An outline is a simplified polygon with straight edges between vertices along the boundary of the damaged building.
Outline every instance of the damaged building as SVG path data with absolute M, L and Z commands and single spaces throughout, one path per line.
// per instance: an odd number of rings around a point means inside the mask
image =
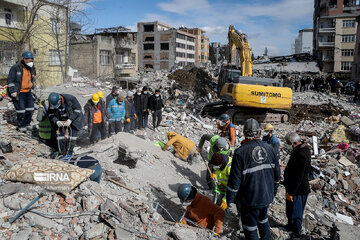
M 138 65 L 139 63 L 139 71 L 143 71 L 170 70 L 175 68 L 195 65 L 195 49 L 196 45 L 195 42 L 196 36 L 162 23 L 156 21 L 154 22 L 140 22 L 137 24 L 138 32 L 138 38 L 137 38 L 139 58 Z
M 70 39 L 70 50 L 69 63 L 70 67 L 78 70 L 79 75 L 94 79 L 94 78 L 111 79 L 120 79 L 134 76 L 137 72 L 137 44 L 136 40 L 137 36 L 137 32 L 132 32 L 128 29 L 123 27 L 110 28 L 96 29 L 94 34 L 73 34 Z

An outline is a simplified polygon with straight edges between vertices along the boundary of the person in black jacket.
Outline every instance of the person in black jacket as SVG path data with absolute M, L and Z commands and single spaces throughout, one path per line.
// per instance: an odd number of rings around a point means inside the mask
M 115 86 L 113 86 L 112 89 L 111 93 L 106 97 L 106 109 L 107 109 L 111 100 L 116 99 L 119 94 L 119 88 Z
M 292 146 L 293 149 L 289 160 L 284 172 L 284 184 L 286 191 L 286 214 L 288 221 L 287 229 L 293 231 L 295 237 L 300 237 L 302 226 L 302 222 L 304 209 L 306 204 L 307 198 L 310 191 L 308 176 L 311 165 L 311 154 L 310 150 L 308 146 L 302 142 L 298 134 L 294 132 L 291 132 L 286 135 L 285 139 L 287 144 Z
M 143 106 L 142 104 L 142 109 L 143 113 L 142 114 L 143 118 L 142 123 L 143 123 L 142 127 L 144 128 L 148 128 L 148 122 L 149 110 L 150 112 L 148 105 L 149 107 L 149 102 L 150 94 L 148 93 L 148 89 L 145 85 L 142 90 L 142 96 L 141 94 L 143 101 L 142 99 Z
M 140 88 L 138 88 L 136 93 L 133 98 L 134 105 L 135 109 L 135 112 L 137 116 L 137 118 L 135 121 L 135 129 L 142 129 L 143 127 L 143 109 L 142 109 L 144 104 L 143 101 L 144 100 L 142 97 L 142 89 Z
M 48 112 L 48 116 L 53 128 L 56 133 L 57 137 L 58 149 L 59 153 L 64 156 L 73 154 L 73 149 L 75 145 L 77 138 L 77 133 L 83 128 L 84 120 L 84 116 L 81 110 L 81 106 L 77 99 L 73 96 L 68 94 L 60 94 L 53 92 L 49 95 L 48 99 L 50 107 Z
M 239 204 L 242 204 L 240 209 L 242 225 L 246 239 L 258 239 L 258 229 L 261 239 L 271 240 L 271 235 L 267 212 L 269 207 L 272 202 L 277 190 L 279 184 L 280 176 L 279 156 L 272 146 L 261 141 L 260 136 L 261 132 L 259 124 L 255 119 L 249 119 L 245 122 L 243 131 L 246 139 L 240 147 L 235 152 L 233 158 L 232 167 L 227 186 L 226 198 L 227 206 L 235 201 L 239 210 Z
M 106 132 L 106 120 L 105 122 L 106 113 L 105 102 L 101 100 L 99 95 L 97 94 L 93 94 L 91 100 L 90 98 L 84 107 L 84 113 L 85 123 L 88 127 L 88 131 L 90 139 L 90 143 L 94 143 L 98 141 L 99 135 L 100 131 L 101 139 L 105 139 L 107 135 Z
M 159 128 L 160 123 L 162 119 L 162 109 L 164 106 L 160 93 L 160 91 L 161 90 L 157 89 L 155 90 L 155 94 L 150 97 L 149 102 L 149 108 L 152 114 L 153 120 L 153 126 L 155 132 L 158 126 Z

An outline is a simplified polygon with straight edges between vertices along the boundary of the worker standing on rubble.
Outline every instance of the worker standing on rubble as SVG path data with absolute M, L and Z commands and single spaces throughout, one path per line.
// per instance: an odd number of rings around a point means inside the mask
M 188 224 L 193 226 L 197 226 L 199 225 L 203 227 L 214 231 L 216 235 L 220 234 L 222 229 L 225 213 L 222 209 L 215 204 L 207 197 L 197 192 L 196 188 L 190 184 L 182 184 L 178 187 L 177 194 L 183 206 L 187 206 L 185 216 L 180 220 L 180 224 Z
M 210 162 L 215 170 L 215 173 L 210 177 L 214 180 L 215 176 L 218 181 L 217 186 L 215 186 L 215 194 L 216 198 L 214 202 L 219 205 L 224 210 L 225 210 L 227 206 L 226 201 L 226 193 L 228 181 L 230 174 L 232 162 L 232 158 L 224 154 L 216 153 L 214 153 L 212 157 Z
M 143 106 L 142 104 L 142 109 L 143 113 L 142 114 L 143 118 L 142 123 L 143 123 L 142 127 L 144 128 L 148 128 L 148 124 L 149 110 L 150 112 L 148 105 L 149 107 L 149 101 L 150 95 L 146 86 L 144 86 L 142 90 L 142 96 L 141 94 L 143 101 L 142 99 Z
M 340 98 L 342 89 L 343 87 L 343 85 L 340 80 L 336 79 L 335 85 L 335 89 L 337 97 Z
M 116 99 L 119 94 L 119 88 L 115 86 L 113 86 L 111 92 L 106 98 L 106 108 L 108 108 L 108 105 L 111 100 Z
M 217 127 L 220 131 L 221 130 L 220 136 L 226 138 L 227 138 L 230 140 L 230 144 L 231 148 L 234 148 L 235 144 L 236 136 L 235 127 L 233 123 L 232 123 L 228 114 L 222 114 L 217 122 Z
M 259 123 L 254 119 L 249 119 L 245 122 L 243 132 L 245 137 L 248 141 L 241 145 L 234 153 L 231 171 L 227 187 L 226 199 L 228 205 L 234 202 L 241 204 L 241 219 L 246 239 L 258 239 L 258 229 L 261 239 L 271 240 L 271 235 L 267 212 L 270 204 L 272 203 L 273 199 L 276 194 L 280 178 L 279 156 L 271 146 L 262 142 L 259 137 L 261 133 Z
M 17 130 L 21 132 L 25 132 L 32 129 L 30 125 L 34 109 L 34 100 L 31 91 L 34 87 L 34 78 L 36 74 L 35 69 L 33 62 L 34 58 L 32 52 L 24 52 L 22 55 L 22 60 L 18 62 L 12 66 L 9 72 L 7 81 L 8 89 L 7 88 L 8 93 L 7 95 L 11 97 L 12 100 L 17 113 Z
M 143 118 L 143 100 L 144 100 L 142 96 L 142 89 L 140 88 L 138 88 L 136 94 L 135 94 L 133 99 L 135 108 L 135 112 L 137 116 L 137 118 L 135 121 L 135 129 L 142 129 L 143 127 L 143 122 L 142 124 Z
M 195 155 L 197 151 L 196 152 L 196 147 L 195 143 L 188 139 L 174 132 L 168 132 L 167 136 L 168 140 L 168 141 L 162 149 L 164 151 L 165 151 L 171 146 L 173 146 L 175 152 L 175 156 L 183 160 L 191 163 L 193 155 Z
M 133 133 L 134 131 L 135 125 L 135 121 L 137 118 L 136 111 L 135 113 L 135 108 L 133 100 L 133 93 L 132 91 L 128 91 L 127 96 L 125 100 L 125 116 L 124 131 Z
M 110 136 L 122 131 L 124 124 L 126 111 L 125 113 L 125 110 L 124 95 L 119 95 L 117 98 L 110 101 L 107 111 L 109 115 L 109 124 Z
M 162 109 L 164 106 L 164 104 L 161 97 L 159 89 L 156 89 L 154 94 L 149 98 L 149 110 L 151 111 L 153 120 L 153 126 L 155 132 L 159 126 L 162 119 Z
M 303 214 L 305 207 L 308 195 L 310 191 L 308 176 L 311 166 L 311 153 L 309 147 L 303 142 L 301 140 L 298 134 L 294 132 L 290 132 L 285 137 L 286 143 L 291 146 L 293 150 L 292 150 L 290 158 L 284 172 L 284 184 L 286 191 L 286 215 L 288 219 L 287 229 L 293 232 L 294 236 L 292 237 L 300 237 L 302 226 Z
M 85 103 L 84 110 L 85 123 L 87 126 L 90 139 L 90 143 L 94 143 L 98 141 L 99 133 L 99 131 L 101 135 L 101 139 L 105 139 L 106 137 L 106 126 L 105 119 L 106 113 L 105 102 L 100 100 L 100 96 L 96 93 L 94 94 L 93 94 L 91 100 L 90 98 L 86 104 Z
M 73 149 L 75 145 L 77 138 L 77 133 L 82 129 L 84 122 L 84 118 L 83 114 L 81 110 L 81 106 L 77 99 L 73 96 L 69 94 L 60 94 L 53 92 L 49 95 L 48 99 L 50 106 L 48 113 L 49 118 L 53 128 L 56 133 L 57 137 L 56 138 L 58 146 L 58 150 L 60 154 L 64 156 L 73 154 Z
M 276 136 L 274 135 L 273 134 L 274 129 L 273 125 L 267 123 L 264 129 L 264 131 L 268 134 L 264 136 L 262 140 L 263 141 L 269 144 L 278 152 L 279 152 L 280 143 Z

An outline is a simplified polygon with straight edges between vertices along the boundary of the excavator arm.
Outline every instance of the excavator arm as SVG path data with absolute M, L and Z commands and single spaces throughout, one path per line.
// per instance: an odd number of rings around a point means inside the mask
M 230 52 L 231 56 L 230 55 L 230 60 L 235 59 L 236 51 L 237 49 L 239 54 L 242 73 L 242 76 L 252 76 L 251 52 L 249 44 L 247 37 L 247 35 L 243 33 L 241 33 L 234 28 L 234 26 L 230 25 L 229 27 L 228 36 Z

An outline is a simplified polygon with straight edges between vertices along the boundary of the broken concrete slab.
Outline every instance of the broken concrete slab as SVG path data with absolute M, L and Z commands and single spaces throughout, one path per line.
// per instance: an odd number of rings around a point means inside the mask
M 188 228 L 177 228 L 173 233 L 175 239 L 180 240 L 196 240 L 197 238 L 197 234 L 192 230 Z
M 105 225 L 103 223 L 99 223 L 94 226 L 92 226 L 89 230 L 85 232 L 85 239 L 91 239 L 102 235 L 105 231 Z
M 24 215 L 31 223 L 32 223 L 36 226 L 37 226 L 49 229 L 56 228 L 57 224 L 56 222 L 52 220 L 41 216 L 34 213 L 29 212 Z
M 351 225 L 344 223 L 339 222 L 335 222 L 332 231 L 332 238 L 330 239 L 346 240 L 353 239 L 351 240 L 360 239 L 360 227 Z

